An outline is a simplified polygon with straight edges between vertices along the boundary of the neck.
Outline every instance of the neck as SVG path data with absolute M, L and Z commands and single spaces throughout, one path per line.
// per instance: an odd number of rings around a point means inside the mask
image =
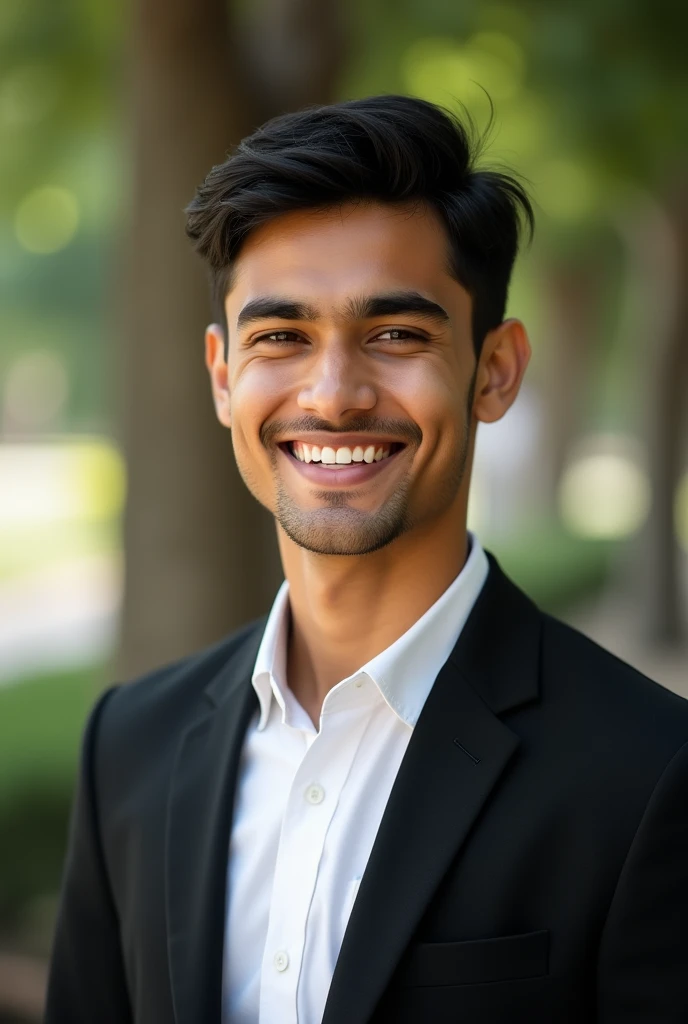
M 287 662 L 288 682 L 291 690 L 316 724 L 319 720 L 322 703 L 329 690 L 399 638 L 429 609 L 459 574 L 467 558 L 467 535 L 464 515 L 459 522 L 455 511 L 442 522 L 435 522 L 423 530 L 412 530 L 377 552 L 362 556 L 321 556 L 300 548 L 278 528 L 278 536 L 284 571 L 290 587 L 291 626 Z

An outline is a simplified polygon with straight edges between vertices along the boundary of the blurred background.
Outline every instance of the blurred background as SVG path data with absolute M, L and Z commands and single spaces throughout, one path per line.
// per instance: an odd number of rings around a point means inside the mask
M 688 8 L 668 0 L 512 0 L 507 4 L 470 0 L 174 0 L 2 0 L 0 7 L 0 1022 L 38 1020 L 81 728 L 99 689 L 202 646 L 267 608 L 280 581 L 272 523 L 245 493 L 233 466 L 229 435 L 216 424 L 203 365 L 202 334 L 210 313 L 205 274 L 185 238 L 183 208 L 206 173 L 241 137 L 271 115 L 307 104 L 393 91 L 412 93 L 454 108 L 462 102 L 483 128 L 489 119 L 486 89 L 497 108 L 487 162 L 515 166 L 528 181 L 539 218 L 535 242 L 519 261 L 508 310 L 529 326 L 535 355 L 523 394 L 504 421 L 479 433 L 470 524 L 530 595 L 663 683 L 688 696 L 686 589 L 688 554 L 688 66 L 684 58 Z

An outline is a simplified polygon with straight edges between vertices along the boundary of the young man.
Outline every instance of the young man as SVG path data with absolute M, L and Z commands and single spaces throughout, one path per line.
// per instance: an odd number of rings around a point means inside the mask
M 688 1019 L 688 705 L 536 608 L 465 529 L 476 424 L 500 419 L 516 398 L 530 354 L 525 330 L 518 320 L 502 320 L 521 219 L 533 221 L 528 199 L 513 178 L 475 169 L 468 137 L 456 119 L 420 100 L 387 96 L 305 111 L 267 123 L 209 175 L 189 208 L 188 232 L 212 269 L 222 313 L 206 334 L 205 352 L 218 419 L 231 433 L 236 458 L 248 488 L 275 516 L 286 580 L 269 615 L 201 653 L 103 695 L 88 725 L 48 995 L 48 1024 L 518 1024 L 677 1024 Z

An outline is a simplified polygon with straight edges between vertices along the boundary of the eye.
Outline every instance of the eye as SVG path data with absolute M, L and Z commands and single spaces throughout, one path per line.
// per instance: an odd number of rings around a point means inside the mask
M 255 343 L 262 342 L 267 342 L 273 345 L 280 346 L 288 346 L 302 341 L 303 339 L 296 332 L 288 331 L 274 331 L 269 333 L 261 335 L 255 339 Z
M 427 340 L 423 335 L 406 329 L 388 329 L 374 337 L 372 341 L 387 341 L 400 343 L 412 341 L 419 341 L 423 342 Z

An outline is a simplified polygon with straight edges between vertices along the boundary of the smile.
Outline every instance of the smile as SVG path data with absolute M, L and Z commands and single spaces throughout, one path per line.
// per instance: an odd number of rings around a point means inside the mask
M 353 447 L 345 446 L 336 447 L 312 445 L 299 441 L 289 442 L 289 449 L 296 459 L 304 463 L 320 462 L 324 465 L 333 466 L 348 465 L 352 463 L 368 463 L 377 462 L 389 457 L 395 447 L 398 449 L 402 446 L 386 442 L 378 444 L 358 445 Z
M 278 450 L 282 452 L 299 474 L 323 487 L 351 486 L 368 482 L 396 462 L 396 456 L 407 447 L 401 443 L 369 439 L 366 443 L 343 445 L 311 444 L 299 440 L 284 442 L 278 445 Z

